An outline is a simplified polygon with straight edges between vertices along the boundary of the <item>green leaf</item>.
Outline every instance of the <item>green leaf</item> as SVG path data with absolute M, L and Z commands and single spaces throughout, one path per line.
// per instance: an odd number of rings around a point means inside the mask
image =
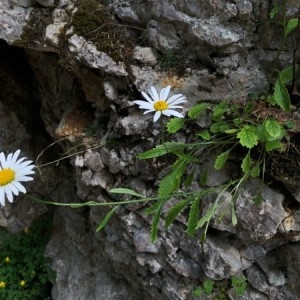
M 232 277 L 231 278 L 231 284 L 235 291 L 238 296 L 242 296 L 244 293 L 247 287 L 247 282 L 245 278 L 243 278 L 234 276 Z
M 255 131 L 255 127 L 250 125 L 245 125 L 240 131 L 237 135 L 238 139 L 239 137 L 240 143 L 241 145 L 250 149 L 252 148 L 258 144 L 258 137 Z
M 290 66 L 289 66 L 280 71 L 280 75 L 283 83 L 285 85 L 292 81 L 294 76 L 294 66 L 292 65 Z
M 277 149 L 281 150 L 282 146 L 281 142 L 279 140 L 275 140 L 273 141 L 268 141 L 265 143 L 265 147 L 266 151 L 269 151 L 267 152 Z
M 256 205 L 258 205 L 262 203 L 264 199 L 261 193 L 256 195 L 255 195 L 252 200 Z
M 109 190 L 110 193 L 121 194 L 126 194 L 134 196 L 141 198 L 145 198 L 146 197 L 128 188 L 113 188 Z
M 116 210 L 119 206 L 120 205 L 117 205 L 111 209 L 106 215 L 105 217 L 96 229 L 96 232 L 98 232 L 102 229 L 104 228 L 107 223 L 111 218 L 114 214 Z
M 212 116 L 214 121 L 219 122 L 224 115 L 228 110 L 228 102 L 226 101 L 222 101 L 221 103 L 214 107 Z
M 164 155 L 173 151 L 176 151 L 187 147 L 186 144 L 178 142 L 168 142 L 162 145 L 159 145 L 152 149 L 144 152 L 137 155 L 138 158 L 143 159 L 149 159 L 158 157 Z
M 214 163 L 214 168 L 217 170 L 222 169 L 225 164 L 228 159 L 230 152 L 231 151 L 226 151 L 218 155 Z
M 276 4 L 271 11 L 269 15 L 272 20 L 283 8 L 283 5 L 279 4 Z
M 287 120 L 286 122 L 285 120 L 284 126 L 285 124 L 286 128 L 290 129 L 294 129 L 296 126 L 295 122 L 292 120 Z
M 168 228 L 173 222 L 178 215 L 192 199 L 189 198 L 181 201 L 177 203 L 169 210 L 165 219 L 165 227 Z
M 199 117 L 209 106 L 209 104 L 205 103 L 200 103 L 202 104 L 198 104 L 194 106 L 189 109 L 188 116 L 193 119 L 195 119 Z
M 265 124 L 266 129 L 269 134 L 273 137 L 277 139 L 278 138 L 281 136 L 281 132 L 282 128 L 281 126 L 276 120 L 272 119 L 268 119 Z
M 154 214 L 154 215 L 151 226 L 151 242 L 154 243 L 156 242 L 158 234 L 158 230 L 160 217 L 161 212 L 164 202 L 161 202 Z
M 290 111 L 290 108 L 291 104 L 289 95 L 287 90 L 283 82 L 280 73 L 275 84 L 274 90 L 273 97 L 276 102 L 282 109 L 286 111 Z
M 200 184 L 202 185 L 206 185 L 208 180 L 208 170 L 203 170 L 205 171 L 201 173 L 200 176 Z
M 190 236 L 194 236 L 196 229 L 199 213 L 199 209 L 200 199 L 199 199 L 192 201 L 192 202 L 189 214 L 187 230 L 187 234 Z
M 199 136 L 204 140 L 209 140 L 211 136 L 208 130 L 204 130 L 206 131 L 203 131 L 197 134 Z
M 255 178 L 259 176 L 260 172 L 260 166 L 261 165 L 257 164 L 251 169 L 250 174 L 250 176 L 253 178 Z
M 166 126 L 167 126 L 167 129 L 168 133 L 175 133 L 179 131 L 183 126 L 185 122 L 185 119 L 183 118 L 173 118 L 169 120 Z
M 173 170 L 167 175 L 162 179 L 159 185 L 158 193 L 159 197 L 165 198 L 166 197 L 170 195 L 171 193 L 179 188 L 181 178 L 186 169 L 186 168 L 188 161 L 186 158 L 179 158 L 173 165 Z
M 230 129 L 225 131 L 225 133 L 229 134 L 233 134 L 239 131 L 238 130 L 237 128 L 233 129 Z
M 210 127 L 210 131 L 213 133 L 223 133 L 230 129 L 229 124 L 225 122 L 219 122 L 212 124 Z
M 184 183 L 183 183 L 185 187 L 189 187 L 191 184 L 194 178 L 194 173 L 195 175 L 194 169 L 193 171 L 189 173 L 184 181 Z
M 204 290 L 206 295 L 211 295 L 214 289 L 215 282 L 213 280 L 209 279 L 208 279 L 204 281 L 203 286 Z
M 295 28 L 297 28 L 299 22 L 298 18 L 291 18 L 287 23 L 285 28 L 284 31 L 284 35 L 286 36 L 292 32 Z
M 249 172 L 251 167 L 251 162 L 250 151 L 249 151 L 243 160 L 241 166 L 243 173 L 245 173 L 245 174 Z

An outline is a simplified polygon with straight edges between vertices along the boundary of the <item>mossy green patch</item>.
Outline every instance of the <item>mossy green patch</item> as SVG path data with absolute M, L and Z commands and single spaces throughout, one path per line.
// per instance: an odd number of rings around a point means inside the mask
M 100 4 L 95 0 L 82 0 L 77 3 L 77 11 L 73 14 L 72 23 L 75 34 L 82 36 L 87 40 L 92 42 L 96 46 L 98 50 L 107 53 L 111 58 L 117 62 L 120 61 L 125 61 L 131 57 L 134 43 L 132 36 L 130 36 L 126 26 L 119 23 L 113 18 L 108 8 Z

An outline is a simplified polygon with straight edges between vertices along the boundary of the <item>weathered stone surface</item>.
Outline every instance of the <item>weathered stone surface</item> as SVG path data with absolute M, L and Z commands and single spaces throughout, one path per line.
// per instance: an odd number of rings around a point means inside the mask
M 284 198 L 284 196 L 272 190 L 257 180 L 253 180 L 245 185 L 245 187 L 241 187 L 239 195 L 237 199 L 236 213 L 240 223 L 237 229 L 237 236 L 243 240 L 248 241 L 248 240 L 259 241 L 270 240 L 277 232 L 279 226 L 286 216 L 286 213 L 282 205 Z M 256 206 L 253 202 L 254 197 L 262 197 L 262 202 Z
M 42 168 L 34 183 L 27 186 L 29 191 L 41 197 L 64 203 L 85 201 L 106 202 L 130 200 L 131 196 L 113 195 L 108 190 L 113 187 L 127 186 L 147 197 L 154 196 L 160 178 L 170 170 L 170 161 L 136 159 L 137 154 L 153 147 L 159 142 L 161 130 L 160 123 L 153 124 L 151 115 L 143 115 L 131 101 L 142 98 L 141 91 L 145 91 L 152 85 L 159 89 L 167 85 L 172 85 L 172 93 L 183 93 L 187 98 L 183 113 L 192 105 L 201 101 L 219 101 L 225 99 L 245 99 L 249 93 L 262 93 L 269 90 L 270 75 L 280 42 L 278 28 L 266 20 L 270 10 L 269 3 L 256 0 L 246 1 L 200 0 L 105 1 L 100 2 L 116 16 L 114 25 L 127 30 L 136 42 L 132 49 L 126 48 L 130 59 L 115 61 L 107 52 L 98 49 L 94 42 L 103 23 L 99 18 L 94 25 L 97 29 L 92 37 L 81 36 L 75 32 L 72 20 L 82 0 L 40 1 L 0 0 L 0 39 L 10 44 L 17 43 L 27 51 L 15 50 L 7 56 L 0 51 L 0 78 L 3 83 L 0 94 L 1 151 L 9 152 L 21 147 L 24 155 L 33 158 L 50 145 L 39 159 L 38 164 L 56 162 Z M 298 243 L 290 244 L 299 240 L 299 211 L 295 209 L 299 191 L 291 191 L 295 199 L 291 209 L 283 194 L 263 185 L 257 180 L 242 186 L 236 199 L 237 227 L 232 226 L 230 213 L 224 213 L 232 204 L 232 196 L 226 192 L 220 199 L 220 205 L 208 229 L 207 240 L 201 245 L 199 231 L 194 238 L 186 235 L 187 212 L 183 212 L 167 230 L 160 221 L 157 244 L 150 243 L 150 224 L 153 218 L 143 212 L 147 205 L 143 202 L 120 207 L 102 232 L 94 231 L 108 211 L 108 207 L 94 207 L 75 210 L 70 208 L 56 208 L 54 219 L 55 228 L 46 253 L 51 257 L 57 276 L 53 283 L 53 299 L 167 299 L 190 300 L 194 288 L 208 277 L 220 281 L 242 272 L 250 283 L 242 299 L 298 299 L 300 294 L 298 280 L 300 271 Z M 0 210 L 0 225 L 14 232 L 24 229 L 36 218 L 48 211 L 48 207 L 21 197 L 12 204 Z M 240 170 L 233 165 L 229 170 L 209 173 L 208 187 L 213 187 L 229 180 Z M 282 66 L 290 65 L 292 58 L 292 49 L 286 48 L 278 59 Z M 294 16 L 299 8 L 299 1 L 287 1 L 289 16 Z M 216 198 L 212 196 L 202 199 L 201 207 L 205 212 Z M 252 200 L 261 186 L 263 202 L 256 206 Z M 177 134 L 174 138 L 183 142 L 189 141 L 191 132 Z M 162 217 L 179 199 L 172 199 L 162 209 Z M 32 24 L 44 14 L 48 16 L 38 28 Z M 209 126 L 209 121 L 205 118 L 196 124 L 201 128 Z M 92 20 L 82 13 L 87 23 Z M 90 0 L 94 7 L 99 1 Z M 168 63 L 176 65 L 168 70 Z M 122 52 L 126 46 L 118 45 Z M 236 299 L 230 290 L 229 297 Z M 198 182 L 192 185 L 198 189 Z

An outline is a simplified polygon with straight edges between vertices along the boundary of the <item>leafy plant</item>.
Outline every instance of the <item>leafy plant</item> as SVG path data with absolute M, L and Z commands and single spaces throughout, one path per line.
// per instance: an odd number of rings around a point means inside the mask
M 4 229 L 0 230 L 0 247 L 1 251 L 0 264 L 0 299 L 17 300 L 51 299 L 50 294 L 51 283 L 50 279 L 54 277 L 54 273 L 49 267 L 49 262 L 44 256 L 45 247 L 48 240 L 51 228 L 51 223 L 49 218 L 39 221 L 32 225 L 29 229 L 14 235 L 10 234 Z
M 225 282 L 217 284 L 216 283 L 216 282 L 210 279 L 206 279 L 203 283 L 202 285 L 196 287 L 193 291 L 193 295 L 196 299 L 204 295 L 209 296 L 211 296 L 210 299 L 219 300 L 228 298 L 227 293 L 227 291 L 233 288 L 239 298 L 241 296 L 244 294 L 247 287 L 247 282 L 245 278 L 243 277 L 233 276 L 230 278 L 230 282 Z

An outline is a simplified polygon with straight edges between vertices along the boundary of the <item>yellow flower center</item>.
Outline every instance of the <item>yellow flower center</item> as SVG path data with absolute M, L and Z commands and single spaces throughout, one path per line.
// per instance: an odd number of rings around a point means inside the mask
M 0 288 L 5 288 L 6 286 L 6 282 L 1 281 L 0 284 Z
M 156 101 L 154 104 L 154 109 L 157 111 L 162 111 L 167 109 L 168 107 L 168 103 L 165 101 L 163 101 L 159 100 L 161 101 Z
M 15 179 L 15 172 L 13 170 L 9 169 L 2 169 L 4 170 L 0 170 L 0 186 L 4 186 L 11 182 Z

